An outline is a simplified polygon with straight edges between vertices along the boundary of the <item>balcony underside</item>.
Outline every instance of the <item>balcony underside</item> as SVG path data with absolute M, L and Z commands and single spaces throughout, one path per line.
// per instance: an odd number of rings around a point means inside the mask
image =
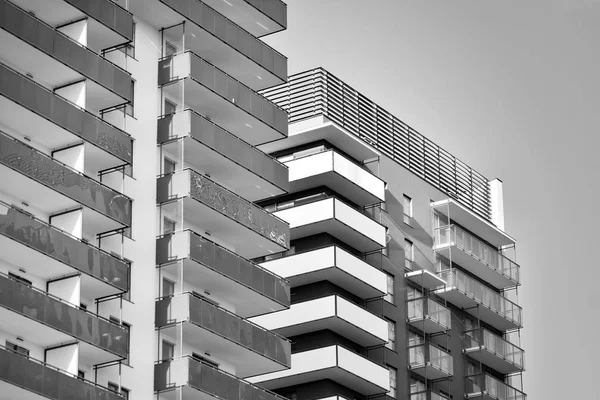
M 465 269 L 470 272 L 499 289 L 503 289 L 516 286 L 518 284 L 507 277 L 489 266 L 481 262 L 470 254 L 464 251 L 455 245 L 451 246 L 438 247 L 434 250 L 439 254 L 442 255 L 453 262 L 461 266 Z
M 187 22 L 185 28 L 185 49 L 190 50 L 208 60 L 231 76 L 237 79 L 254 90 L 258 90 L 284 83 L 282 79 L 228 44 L 192 22 Z M 142 2 L 135 1 L 131 5 L 131 10 L 134 14 L 158 29 L 179 24 L 186 21 L 185 17 L 158 0 L 146 0 Z
M 167 84 L 163 86 L 163 90 L 174 99 L 183 99 L 185 108 L 189 108 L 206 117 L 224 129 L 234 134 L 251 145 L 255 145 L 269 141 L 284 138 L 286 134 L 283 134 L 217 93 L 211 90 L 192 78 L 187 77 L 183 81 Z
M 450 329 L 449 327 L 446 327 L 440 324 L 436 321 L 428 317 L 421 318 L 414 318 L 409 320 L 409 324 L 414 327 L 428 334 L 432 334 L 446 331 Z
M 314 142 L 320 140 L 326 140 L 334 146 L 354 158 L 362 161 L 374 158 L 380 156 L 380 153 L 374 148 L 354 135 L 324 117 L 320 116 L 290 124 L 287 138 L 273 142 L 262 144 L 259 148 L 266 153 L 270 153 Z
M 222 0 L 204 0 L 205 3 L 231 20 L 243 28 L 254 36 L 259 37 L 278 32 L 287 28 L 250 4 L 248 0 L 229 0 L 226 2 Z
M 510 330 L 520 328 L 520 325 L 500 315 L 494 311 L 483 305 L 481 305 L 471 297 L 462 293 L 453 287 L 447 287 L 449 288 L 436 290 L 435 293 L 449 302 L 463 309 L 470 314 L 481 319 L 481 320 L 502 331 Z
M 194 169 L 209 174 L 211 178 L 227 187 L 234 188 L 237 194 L 246 199 L 252 202 L 270 197 L 281 195 L 286 193 L 286 191 L 265 179 L 261 176 L 237 163 L 196 140 L 189 137 L 184 139 L 184 150 L 183 159 Z M 163 149 L 172 154 L 177 154 L 181 145 L 177 142 L 173 142 L 163 145 Z
M 121 359 L 120 356 L 95 346 L 40 322 L 29 318 L 21 314 L 0 306 L 0 321 L 2 321 L 2 330 L 15 336 L 24 338 L 26 342 L 30 342 L 44 348 L 79 341 L 79 360 L 82 365 L 92 365 Z M 72 320 L 72 330 L 76 331 L 78 322 Z
M 437 287 L 446 285 L 446 282 L 435 274 L 432 273 L 426 270 L 417 270 L 405 274 L 405 278 L 410 281 L 424 288 L 429 290 L 437 288 Z
M 186 258 L 182 260 L 183 268 L 183 274 L 185 282 L 195 287 L 203 287 L 210 288 L 210 294 L 220 298 L 226 298 L 227 302 L 235 306 L 235 313 L 241 317 L 246 318 L 255 315 L 287 309 L 284 305 L 271 298 L 264 295 L 190 258 Z M 164 265 L 162 268 L 178 277 L 178 266 L 175 262 L 174 264 Z
M 18 200 L 27 202 L 47 214 L 53 214 L 83 207 L 83 220 L 82 225 L 86 231 L 95 234 L 110 231 L 124 227 L 124 225 L 105 215 L 74 200 L 12 169 L 0 164 L 0 188 Z M 57 176 L 57 180 L 62 179 Z
M 234 342 L 189 321 L 186 321 L 161 328 L 159 330 L 173 338 L 178 338 L 181 330 L 183 343 L 190 346 L 195 349 L 201 349 L 222 360 L 236 367 L 236 376 L 243 378 L 254 375 L 274 372 L 286 369 L 287 367 L 238 343 Z
M 190 197 L 185 197 L 183 201 L 185 221 L 202 228 L 206 232 L 220 238 L 224 238 L 234 251 L 237 254 L 247 259 L 251 259 L 269 254 L 281 252 L 288 250 L 284 247 L 263 236 L 259 233 L 224 214 L 219 212 L 208 206 Z
M 0 56 L 5 64 L 13 66 L 23 73 L 30 73 L 36 81 L 48 88 L 53 88 L 83 80 L 86 80 L 86 109 L 95 111 L 124 103 L 128 101 L 116 94 L 52 57 L 37 49 L 21 39 L 0 28 Z
M 452 375 L 442 370 L 437 367 L 427 363 L 426 365 L 420 366 L 411 366 L 410 369 L 413 372 L 428 380 L 435 380 L 449 377 Z
M 523 369 L 516 365 L 508 361 L 488 350 L 483 346 L 465 349 L 465 353 L 474 359 L 481 362 L 486 365 L 491 367 L 495 370 L 503 374 L 510 374 L 523 371 Z
M 55 149 L 84 142 L 82 138 L 74 134 L 62 127 L 37 114 L 5 97 L 0 94 L 0 110 L 2 110 L 2 123 L 13 130 L 29 137 L 33 141 L 48 149 Z M 99 171 L 121 165 L 126 163 L 119 158 L 98 147 L 92 143 L 85 141 L 85 158 L 86 170 L 95 171 Z
M 36 0 L 10 0 L 15 4 L 27 11 L 34 12 L 38 18 L 53 26 L 60 26 L 69 22 L 81 20 L 87 17 L 88 23 L 88 47 L 97 51 L 123 43 L 130 41 L 112 29 L 63 0 L 46 0 L 42 1 Z

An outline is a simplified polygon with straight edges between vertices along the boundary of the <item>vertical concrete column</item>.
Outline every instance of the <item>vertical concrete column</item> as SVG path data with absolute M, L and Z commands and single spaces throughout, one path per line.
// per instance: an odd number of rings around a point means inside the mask
M 58 297 L 72 304 L 79 306 L 81 301 L 80 295 L 81 295 L 81 275 L 76 275 L 71 277 L 59 279 L 54 281 L 49 281 L 47 284 L 48 289 L 48 293 Z
M 86 91 L 87 81 L 80 81 L 54 90 L 55 93 L 63 97 L 72 102 L 81 108 L 85 109 L 86 105 Z
M 79 343 L 74 343 L 72 344 L 46 350 L 46 362 L 51 365 L 66 371 L 77 377 L 79 366 Z
M 58 160 L 69 166 L 79 172 L 84 173 L 85 171 L 85 146 L 82 142 L 81 144 L 73 146 L 61 150 L 53 151 L 53 157 Z
M 72 211 L 57 215 L 50 216 L 50 224 L 80 239 L 82 238 L 83 233 L 82 229 L 83 209 L 78 209 Z

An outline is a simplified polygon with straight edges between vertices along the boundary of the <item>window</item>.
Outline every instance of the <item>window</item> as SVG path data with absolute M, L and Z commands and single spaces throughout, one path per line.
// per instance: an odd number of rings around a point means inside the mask
M 80 308 L 83 310 L 87 310 L 87 305 L 83 303 L 80 303 Z
M 172 173 L 175 172 L 176 168 L 176 162 L 166 157 L 164 157 L 163 160 L 163 173 L 166 174 Z
M 29 354 L 29 350 L 25 348 L 15 344 L 7 340 L 5 343 L 5 348 L 21 355 L 27 356 L 28 358 Z
M 422 381 L 412 377 L 410 379 L 410 393 L 412 394 L 417 393 L 421 393 L 426 391 L 426 386 L 425 382 Z M 421 397 L 416 397 L 416 399 L 421 400 Z M 424 399 L 427 397 L 423 396 L 422 398 Z M 411 396 L 411 400 L 414 398 L 412 397 Z
M 122 387 L 121 387 L 119 391 L 119 385 L 116 384 L 112 382 L 108 382 L 108 386 L 107 384 L 108 389 L 116 393 L 120 393 L 126 399 L 130 398 L 129 397 L 129 389 L 126 389 Z
M 388 328 L 388 341 L 385 346 L 391 350 L 395 350 L 395 343 L 396 337 L 395 326 L 395 322 L 391 320 L 387 320 Z
M 164 101 L 164 106 L 163 115 L 169 115 L 175 113 L 177 109 L 177 105 L 174 103 L 166 99 Z
M 81 370 L 78 370 L 78 374 L 77 375 L 78 379 L 83 380 L 85 379 L 85 371 Z
M 176 46 L 171 43 L 167 41 L 165 41 L 165 46 L 164 50 L 165 56 L 166 57 L 172 56 L 177 53 L 178 50 Z
M 134 110 L 135 90 L 135 80 L 132 79 L 131 84 L 131 89 L 130 87 L 131 93 L 131 99 L 130 103 L 127 103 L 125 107 L 125 111 L 128 116 L 134 117 Z
M 10 272 L 8 274 L 11 279 L 12 277 L 12 279 L 28 286 L 32 286 L 32 282 L 18 275 L 17 275 Z
M 176 222 L 167 217 L 163 217 L 163 234 L 169 234 L 175 232 L 176 226 Z
M 411 224 L 411 219 L 413 215 L 412 210 L 412 200 L 409 196 L 405 195 L 403 197 L 404 223 L 405 223 L 409 225 Z
M 388 367 L 389 369 L 389 382 L 390 390 L 388 394 L 388 396 L 395 398 L 396 396 L 396 383 L 397 371 L 396 369 L 392 367 Z
M 413 269 L 414 253 L 414 247 L 413 242 L 407 239 L 404 240 L 405 262 L 405 269 L 411 270 Z
M 162 283 L 162 297 L 166 297 L 171 296 L 174 294 L 175 288 L 175 283 L 167 278 L 163 278 Z
M 162 355 L 161 359 L 164 360 L 168 360 L 173 358 L 174 356 L 175 345 L 169 341 L 163 340 L 162 343 L 162 351 L 161 355 Z
M 386 273 L 387 279 L 387 293 L 384 297 L 385 300 L 393 304 L 394 304 L 394 276 L 390 274 Z

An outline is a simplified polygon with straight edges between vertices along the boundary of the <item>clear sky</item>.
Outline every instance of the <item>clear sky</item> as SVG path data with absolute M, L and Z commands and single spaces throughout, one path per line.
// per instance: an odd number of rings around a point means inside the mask
M 320 65 L 489 178 L 503 179 L 507 232 L 517 239 L 517 260 L 521 266 L 523 286 L 518 297 L 524 309 L 523 345 L 526 351 L 525 389 L 530 400 L 596 399 L 600 390 L 600 299 L 596 290 L 600 277 L 600 243 L 596 238 L 600 222 L 595 201 L 599 199 L 598 178 L 600 171 L 600 0 L 284 0 L 288 5 L 288 30 L 265 40 L 288 57 L 290 74 Z

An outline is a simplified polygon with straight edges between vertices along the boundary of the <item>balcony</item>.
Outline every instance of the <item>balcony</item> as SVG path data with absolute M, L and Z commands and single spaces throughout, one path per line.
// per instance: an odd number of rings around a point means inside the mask
M 59 400 L 83 399 L 92 400 L 123 400 L 124 397 L 106 388 L 84 379 L 79 378 L 39 360 L 16 353 L 0 346 L 0 390 L 4 399 L 23 399 L 40 400 L 44 399 Z
M 417 270 L 405 273 L 405 278 L 415 284 L 425 289 L 431 290 L 437 287 L 442 286 L 446 284 L 440 277 L 433 273 L 425 269 Z
M 254 258 L 269 254 L 288 250 L 290 237 L 288 224 L 276 216 L 251 203 L 206 177 L 192 170 L 187 169 L 180 172 L 163 176 L 157 179 L 157 202 L 161 203 L 180 198 L 183 203 L 183 211 L 182 220 L 177 222 L 181 225 L 185 222 L 194 226 L 198 226 L 216 237 L 223 238 L 234 248 L 235 252 L 247 258 Z
M 271 34 L 283 30 L 287 29 L 287 6 L 282 0 L 229 0 L 229 5 L 220 0 L 205 0 L 205 3 L 240 26 L 254 36 L 259 37 Z
M 466 332 L 464 338 L 464 352 L 473 358 L 491 367 L 502 374 L 510 374 L 524 371 L 524 351 L 501 337 L 496 335 L 487 329 L 480 329 Z
M 256 323 L 268 329 L 273 330 L 286 337 L 290 337 L 323 330 L 330 330 L 362 346 L 369 347 L 385 344 L 388 340 L 388 327 L 387 322 L 364 308 L 337 295 L 331 295 L 326 297 L 305 301 L 293 304 L 290 309 L 257 317 L 251 320 Z
M 162 90 L 164 96 L 179 105 L 183 105 L 199 112 L 224 129 L 233 133 L 245 141 L 253 145 L 286 137 L 288 132 L 287 113 L 242 83 L 199 56 L 189 51 L 159 61 L 159 85 L 163 85 Z
M 236 374 L 241 377 L 281 370 L 290 367 L 291 349 L 291 343 L 286 339 L 276 334 L 250 322 L 194 294 L 189 293 L 181 295 L 159 299 L 156 303 L 156 326 L 160 331 L 173 337 L 178 331 L 178 324 L 182 323 L 181 332 L 183 343 L 197 348 L 210 349 L 210 353 L 225 362 L 230 363 L 236 367 Z
M 133 140 L 128 134 L 104 121 L 93 114 L 73 104 L 21 74 L 0 63 L 0 107 L 3 111 L 3 124 L 18 132 L 27 132 L 32 141 L 36 142 L 45 148 L 52 149 L 61 148 L 83 140 L 92 146 L 86 146 L 85 160 L 90 169 L 97 171 L 132 162 L 132 154 Z
M 424 392 L 412 393 L 410 396 L 410 400 L 450 400 L 448 397 L 432 391 L 422 391 Z
M 3 322 L 3 329 L 18 337 L 24 337 L 29 341 L 45 348 L 69 342 L 75 340 L 79 341 L 79 360 L 88 366 L 127 357 L 128 351 L 128 332 L 126 328 L 51 295 L 46 292 L 12 279 L 4 274 L 0 274 L 0 318 Z
M 191 231 L 184 231 L 158 238 L 156 243 L 157 263 L 166 272 L 172 272 L 172 276 L 178 276 L 177 267 L 173 260 L 181 260 L 182 266 L 182 272 L 186 282 L 194 287 L 208 287 L 213 295 L 225 299 L 235 307 L 237 314 L 243 317 L 247 317 L 280 310 L 288 308 L 290 304 L 290 284 L 286 280 L 222 247 L 215 243 Z
M 5 16 L 0 21 L 0 48 L 1 59 L 7 63 L 34 76 L 37 81 L 42 82 L 49 87 L 56 87 L 86 79 L 87 90 L 86 102 L 90 109 L 97 110 L 102 109 L 131 100 L 131 89 L 132 79 L 130 74 L 73 39 L 7 0 L 0 0 L 0 15 Z
M 438 253 L 458 264 L 467 270 L 499 289 L 504 289 L 518 285 L 520 281 L 520 269 L 519 265 L 503 255 L 492 247 L 458 226 L 453 225 L 436 228 L 434 235 L 435 241 L 434 246 L 434 250 Z
M 431 344 L 423 344 L 409 347 L 409 367 L 412 371 L 428 380 L 433 380 L 445 378 L 453 375 L 453 359 L 451 355 L 443 350 Z
M 320 194 L 307 199 L 298 200 L 289 208 L 282 209 L 282 205 L 278 206 L 279 210 L 273 213 L 290 224 L 292 240 L 321 233 L 328 233 L 361 252 L 367 252 L 383 248 L 386 244 L 386 228 L 357 209 L 353 208 L 336 198 L 324 194 Z
M 175 400 L 219 399 L 228 400 L 250 400 L 254 399 L 269 400 L 288 400 L 276 394 L 242 380 L 224 371 L 190 357 L 183 358 L 167 361 L 155 364 L 154 372 L 154 389 L 159 394 L 160 399 Z
M 284 194 L 289 190 L 288 173 L 288 168 L 283 164 L 205 118 L 190 109 L 163 117 L 158 120 L 158 141 L 162 146 L 162 151 L 174 156 L 179 165 L 188 165 L 192 168 L 206 172 L 217 181 L 221 182 L 227 186 L 236 188 L 236 192 L 246 199 L 253 201 Z
M 430 298 L 420 298 L 407 301 L 408 313 L 408 321 L 410 325 L 428 334 L 432 334 L 446 331 L 451 329 L 451 313 L 448 308 Z
M 387 293 L 387 277 L 382 271 L 377 269 L 338 246 L 334 245 L 327 247 L 267 261 L 261 264 L 264 268 L 289 280 L 292 286 L 300 286 L 321 281 L 328 281 L 364 299 L 378 297 Z
M 27 270 L 35 271 L 35 274 L 46 280 L 81 272 L 81 290 L 91 298 L 98 298 L 129 291 L 129 266 L 127 262 L 99 249 L 92 245 L 70 235 L 65 232 L 5 203 L 0 202 L 0 248 L 12 250 L 2 253 L 1 258 L 12 265 L 16 265 Z
M 131 225 L 131 199 L 124 195 L 18 140 L 0 131 L 0 186 L 14 197 L 31 204 L 39 204 L 39 208 L 49 214 L 84 206 L 83 223 L 91 232 L 100 233 L 124 227 Z M 36 201 L 40 198 L 44 198 L 44 202 Z
M 385 182 L 361 166 L 334 150 L 326 150 L 321 152 L 299 157 L 285 162 L 289 169 L 290 192 L 298 192 L 320 186 L 326 186 L 360 206 L 383 202 L 385 201 Z
M 494 327 L 499 330 L 503 331 L 520 328 L 522 327 L 522 308 L 506 298 L 460 271 L 461 270 L 452 269 L 440 273 L 440 277 L 447 282 L 447 287 L 436 290 L 436 294 L 446 300 Z
M 477 214 L 462 205 L 453 199 L 448 199 L 432 203 L 431 206 L 434 210 L 442 214 L 454 222 L 464 227 L 486 242 L 498 248 L 509 245 L 515 245 L 514 239 L 488 221 L 484 219 Z
M 483 375 L 478 375 L 467 377 L 465 381 L 465 398 L 470 399 L 495 400 L 525 400 L 526 396 L 524 393 L 513 387 L 487 374 L 481 374 Z
M 339 345 L 334 345 L 292 354 L 292 369 L 247 379 L 252 383 L 256 383 L 265 388 L 271 390 L 298 385 L 319 380 L 329 379 L 338 383 L 365 396 L 384 393 L 389 390 L 389 370 Z

